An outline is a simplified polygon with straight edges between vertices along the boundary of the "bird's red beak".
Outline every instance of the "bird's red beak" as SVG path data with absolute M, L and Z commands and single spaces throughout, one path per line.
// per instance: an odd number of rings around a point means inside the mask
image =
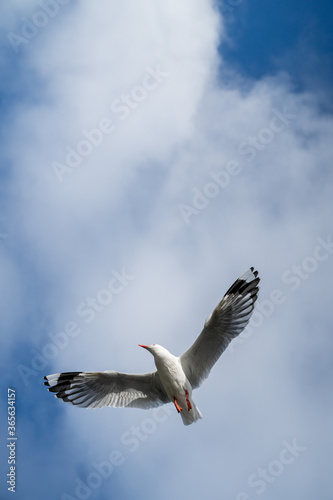
M 138 346 L 142 347 L 146 349 L 150 346 L 138 344 Z

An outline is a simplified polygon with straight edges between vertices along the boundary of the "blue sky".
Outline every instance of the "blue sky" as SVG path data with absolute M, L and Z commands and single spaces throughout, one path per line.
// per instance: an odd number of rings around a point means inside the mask
M 7 440 L 7 388 L 17 391 L 16 499 L 166 499 L 176 495 L 237 500 L 296 498 L 330 500 L 333 487 L 330 470 L 332 455 L 332 336 L 330 276 L 333 270 L 332 185 L 332 6 L 327 2 L 280 1 L 269 5 L 245 0 L 123 3 L 79 1 L 41 3 L 17 0 L 1 8 L 1 158 L 1 192 L 0 242 L 3 393 L 2 397 L 1 498 L 11 498 L 4 477 L 9 472 Z M 261 273 L 260 296 L 252 323 L 222 356 L 204 385 L 193 393 L 204 419 L 186 429 L 170 404 L 156 412 L 127 409 L 83 410 L 63 404 L 46 391 L 41 377 L 54 372 L 108 370 L 139 372 L 153 370 L 153 359 L 136 344 L 159 342 L 175 354 L 181 354 L 200 333 L 204 321 L 234 280 L 252 265 Z M 105 296 L 110 281 L 116 277 L 120 292 Z M 96 310 L 89 305 L 95 298 Z

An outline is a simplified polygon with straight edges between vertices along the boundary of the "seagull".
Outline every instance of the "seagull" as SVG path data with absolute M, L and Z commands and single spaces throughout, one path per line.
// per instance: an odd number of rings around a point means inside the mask
M 173 355 L 165 348 L 157 344 L 148 345 L 138 344 L 153 355 L 157 370 L 146 374 L 137 374 L 119 373 L 115 371 L 91 372 L 71 372 L 51 374 L 44 377 L 48 390 L 64 401 L 80 407 L 88 408 L 117 407 L 130 407 L 146 409 L 172 402 L 182 419 L 184 425 L 190 425 L 202 418 L 202 414 L 193 401 L 192 394 L 193 389 L 198 388 L 208 376 L 213 366 L 231 341 L 242 332 L 248 323 L 252 314 L 259 290 L 258 286 L 259 280 L 258 273 L 252 266 L 248 271 L 238 278 L 228 290 L 211 315 L 206 319 L 203 330 L 189 349 L 179 357 Z

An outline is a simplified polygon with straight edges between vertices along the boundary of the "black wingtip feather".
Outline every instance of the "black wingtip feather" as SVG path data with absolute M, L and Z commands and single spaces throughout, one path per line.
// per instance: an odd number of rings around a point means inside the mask
M 55 395 L 58 397 L 63 397 L 58 394 L 61 394 L 63 390 L 64 391 L 70 387 L 70 383 L 75 377 L 81 373 L 82 372 L 65 372 L 60 374 L 55 385 L 51 386 L 47 377 L 48 376 L 44 376 L 45 381 L 46 380 L 43 385 L 47 386 L 49 391 L 59 393 Z
M 251 266 L 250 269 L 251 271 L 254 275 L 256 278 L 258 275 L 258 271 L 253 268 L 255 267 Z
M 258 291 L 257 287 L 258 283 L 259 285 L 260 279 L 258 276 L 258 271 L 253 269 L 255 268 L 251 266 L 250 270 L 255 278 L 250 281 L 247 281 L 243 279 L 239 278 L 238 278 L 228 290 L 225 295 L 238 293 L 241 294 L 245 294 L 251 291 L 251 292 L 255 290 Z

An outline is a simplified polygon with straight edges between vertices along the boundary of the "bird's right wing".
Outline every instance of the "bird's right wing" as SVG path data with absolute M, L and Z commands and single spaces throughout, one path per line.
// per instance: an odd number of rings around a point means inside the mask
M 60 398 L 64 401 L 80 407 L 89 408 L 99 408 L 107 406 L 120 407 L 153 408 L 170 401 L 160 381 L 157 371 L 145 374 L 133 374 L 119 373 L 115 371 L 105 371 L 103 372 L 72 372 L 48 375 L 44 379 L 49 391 L 55 393 L 56 397 Z
M 244 274 L 231 286 L 213 312 L 206 320 L 203 330 L 191 347 L 180 357 L 181 364 L 186 375 L 193 388 L 198 387 L 207 377 L 212 367 L 226 348 L 232 339 L 239 335 L 248 323 L 253 311 L 258 292 L 258 284 L 260 280 L 258 276 L 258 272 L 252 267 Z

